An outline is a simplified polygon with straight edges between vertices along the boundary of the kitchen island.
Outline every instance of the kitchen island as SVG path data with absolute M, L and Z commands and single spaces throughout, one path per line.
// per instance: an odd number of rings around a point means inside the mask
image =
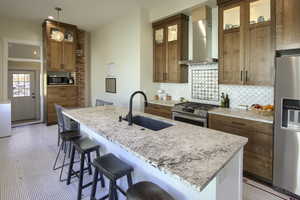
M 157 131 L 153 131 L 134 124 L 129 127 L 127 121 L 119 122 L 119 116 L 124 116 L 128 113 L 127 109 L 111 106 L 104 106 L 102 107 L 77 109 L 64 111 L 65 115 L 80 123 L 80 127 L 81 131 L 100 144 L 102 153 L 113 153 L 134 167 L 133 180 L 137 182 L 144 180 L 151 181 L 159 185 L 167 191 L 177 200 L 242 200 L 242 175 L 243 147 L 247 143 L 247 139 L 218 131 L 208 129 L 143 113 L 134 112 L 135 115 L 140 115 L 159 120 L 172 124 L 174 126 Z M 126 180 L 123 180 L 118 183 L 121 187 L 126 188 Z

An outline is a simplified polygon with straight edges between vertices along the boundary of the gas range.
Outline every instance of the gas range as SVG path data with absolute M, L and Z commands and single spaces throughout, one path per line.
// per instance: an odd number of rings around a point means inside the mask
M 184 103 L 180 103 L 175 105 L 172 109 L 172 116 L 174 120 L 185 122 L 200 126 L 207 127 L 207 125 L 208 111 L 219 106 L 215 105 L 209 104 L 195 103 L 197 102 L 186 102 Z

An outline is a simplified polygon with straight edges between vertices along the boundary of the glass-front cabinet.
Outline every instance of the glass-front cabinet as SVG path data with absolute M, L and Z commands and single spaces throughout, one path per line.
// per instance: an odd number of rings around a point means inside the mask
M 249 5 L 250 9 L 249 23 L 252 24 L 256 24 L 260 23 L 269 22 L 271 21 L 271 0 L 251 0 Z
M 154 68 L 153 81 L 156 82 L 181 83 L 187 83 L 188 72 L 187 68 L 183 66 L 178 62 L 182 60 L 187 60 L 188 54 L 188 16 L 181 14 L 153 23 L 154 51 Z
M 272 0 L 242 0 L 240 1 L 227 1 L 223 4 L 219 4 L 219 50 L 220 70 L 219 75 L 220 83 L 225 84 L 266 85 L 273 85 L 274 75 L 274 65 L 273 63 L 274 51 L 272 31 L 273 22 L 272 11 Z
M 240 13 L 241 7 L 238 3 L 237 5 L 232 6 L 234 7 L 225 8 L 223 12 L 223 30 L 227 30 L 235 28 L 240 28 Z

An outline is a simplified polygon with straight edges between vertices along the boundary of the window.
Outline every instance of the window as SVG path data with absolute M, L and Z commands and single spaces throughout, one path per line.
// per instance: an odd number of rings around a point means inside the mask
M 26 97 L 30 96 L 30 74 L 13 74 L 13 97 Z

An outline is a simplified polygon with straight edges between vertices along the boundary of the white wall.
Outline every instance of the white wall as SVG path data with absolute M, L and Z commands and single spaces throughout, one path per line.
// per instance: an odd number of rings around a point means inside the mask
M 165 0 L 161 1 L 156 1 L 155 3 L 150 10 L 150 20 L 152 21 L 156 21 L 162 18 L 176 14 L 181 12 L 184 10 L 189 9 L 198 5 L 202 3 L 207 2 L 207 0 Z
M 156 94 L 158 89 L 160 85 L 157 83 L 153 83 L 153 39 L 152 24 L 150 21 L 148 12 L 145 10 L 141 10 L 141 16 L 140 20 L 141 30 L 141 42 L 140 46 L 141 48 L 140 55 L 141 61 L 140 65 L 141 69 L 141 80 L 140 78 L 141 85 L 141 89 L 146 92 L 147 95 L 149 99 L 152 99 L 155 94 Z
M 130 95 L 137 90 L 145 90 L 148 96 L 153 96 L 154 86 L 152 82 L 152 30 L 148 15 L 146 10 L 137 9 L 133 9 L 129 14 L 121 18 L 99 28 L 91 33 L 91 85 L 92 101 L 93 105 L 97 98 L 113 102 L 117 105 L 124 106 L 128 106 Z M 113 74 L 117 79 L 117 93 L 115 94 L 105 93 L 105 79 L 107 76 L 107 64 L 114 63 Z M 138 95 L 135 99 L 135 105 L 138 107 L 140 103 Z
M 41 24 L 26 21 L 9 19 L 1 17 L 0 20 L 0 28 L 1 26 L 0 33 L 0 99 L 6 99 L 7 97 L 7 70 L 3 70 L 4 64 L 3 56 L 4 50 L 4 39 L 15 40 L 38 41 L 42 41 L 42 28 Z

